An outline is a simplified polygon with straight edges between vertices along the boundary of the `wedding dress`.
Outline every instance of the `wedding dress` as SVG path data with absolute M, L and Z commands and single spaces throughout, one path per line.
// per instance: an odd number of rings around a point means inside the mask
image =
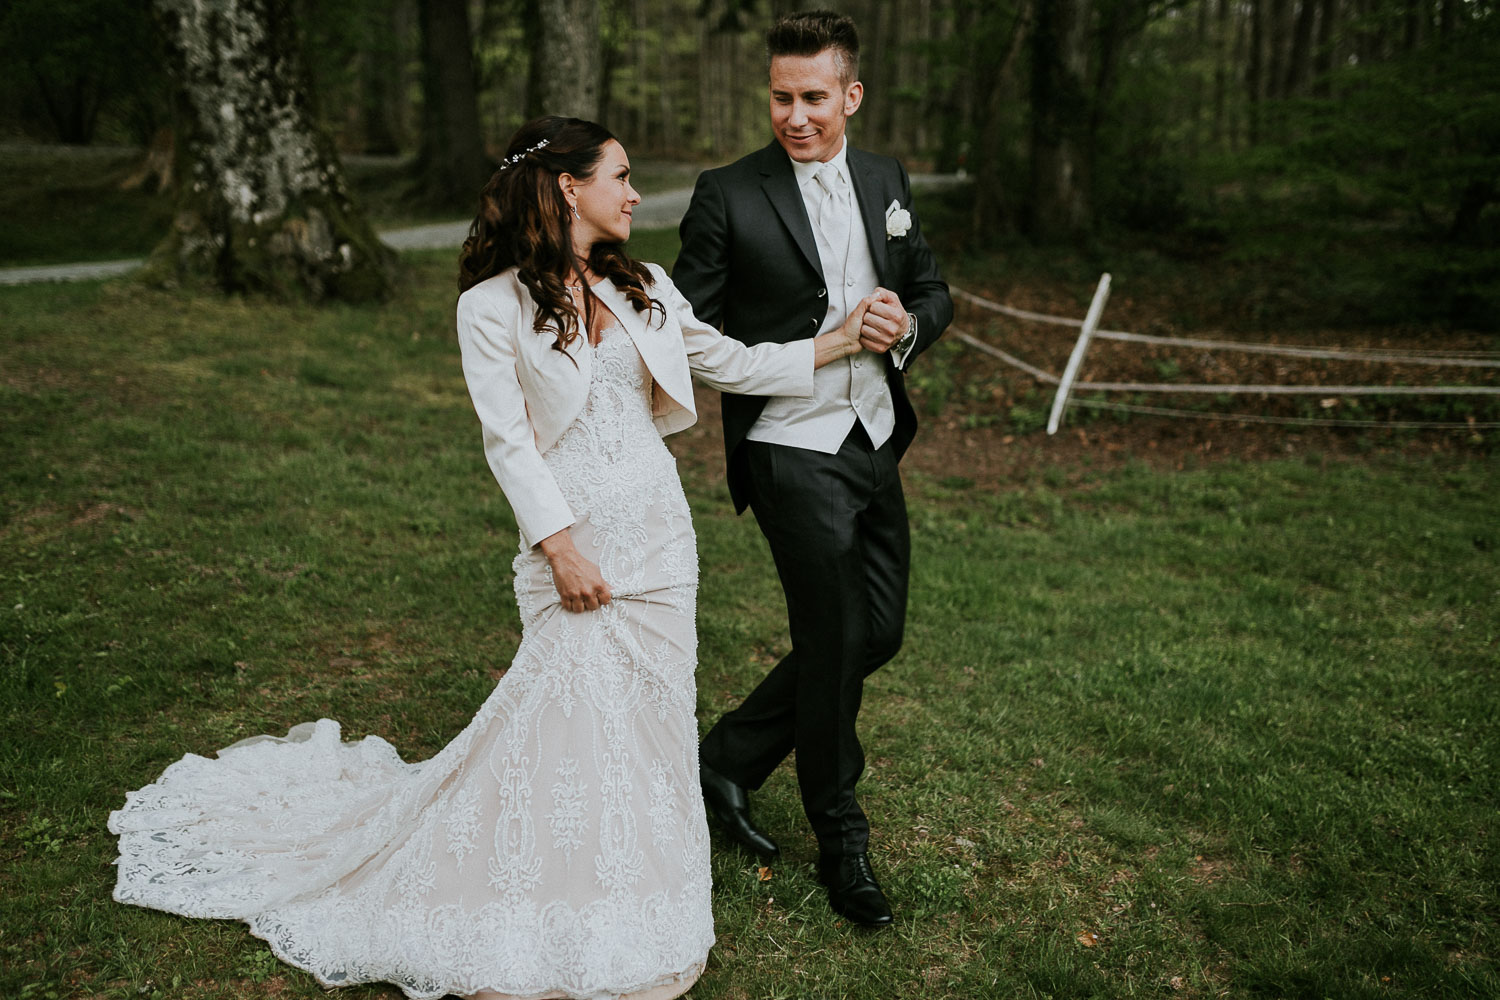
M 563 612 L 548 563 L 538 551 L 523 549 L 512 564 L 524 635 L 512 665 L 467 728 L 431 760 L 408 764 L 379 736 L 343 744 L 338 724 L 326 719 L 298 725 L 285 738 L 255 737 L 220 751 L 216 760 L 188 754 L 109 816 L 109 829 L 120 836 L 116 900 L 191 916 L 241 919 L 282 958 L 330 986 L 389 980 L 413 998 L 463 996 L 544 998 L 674 997 L 693 985 L 713 941 L 708 836 L 698 780 L 695 696 L 697 560 L 694 535 L 675 463 L 651 422 L 649 375 L 629 336 L 616 325 L 595 347 L 586 409 L 544 457 L 576 516 L 572 539 L 611 584 L 614 601 L 594 613 Z

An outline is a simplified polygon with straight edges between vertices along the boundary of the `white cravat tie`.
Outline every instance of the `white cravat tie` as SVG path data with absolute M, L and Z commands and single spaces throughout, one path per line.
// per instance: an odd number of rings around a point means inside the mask
M 831 163 L 824 163 L 814 176 L 825 195 L 819 202 L 819 228 L 834 257 L 830 271 L 839 277 L 840 292 L 847 292 L 854 281 L 848 275 L 850 248 L 853 226 L 853 212 L 849 188 L 841 172 Z M 880 365 L 866 356 L 858 356 L 851 361 L 850 402 L 872 442 L 878 447 L 891 435 L 894 424 L 894 412 L 888 400 L 888 392 Z M 846 297 L 846 308 L 854 306 Z
M 830 162 L 821 165 L 814 176 L 823 194 L 819 202 L 818 225 L 826 241 L 836 256 L 832 270 L 841 275 L 846 270 L 850 232 L 850 223 L 846 185 L 838 169 Z

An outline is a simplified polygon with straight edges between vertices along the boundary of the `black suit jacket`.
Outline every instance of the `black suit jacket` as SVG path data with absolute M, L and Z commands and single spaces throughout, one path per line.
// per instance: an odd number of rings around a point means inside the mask
M 680 225 L 681 249 L 671 276 L 700 319 L 744 343 L 785 342 L 816 335 L 827 313 L 827 291 L 812 229 L 789 157 L 776 141 L 732 164 L 700 174 L 690 206 Z M 912 359 L 936 341 L 952 319 L 952 301 L 914 212 L 911 227 L 904 236 L 886 239 L 885 212 L 894 200 L 910 212 L 911 196 L 908 176 L 899 161 L 848 147 L 846 156 L 851 180 L 880 285 L 896 292 L 907 310 L 918 318 L 918 338 L 906 358 Z M 746 507 L 746 471 L 740 446 L 766 403 L 766 396 L 723 395 L 723 416 L 729 487 L 738 512 Z M 892 440 L 899 458 L 914 437 L 917 421 L 904 389 L 904 376 L 886 355 L 886 373 L 897 415 Z

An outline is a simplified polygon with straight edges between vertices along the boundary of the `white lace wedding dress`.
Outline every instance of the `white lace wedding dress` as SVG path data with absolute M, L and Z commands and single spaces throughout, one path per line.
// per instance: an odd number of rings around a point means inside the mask
M 524 550 L 513 563 L 524 636 L 511 667 L 467 728 L 430 761 L 408 764 L 379 736 L 342 744 L 338 724 L 325 719 L 295 727 L 286 738 L 256 737 L 220 751 L 216 760 L 188 754 L 110 815 L 109 828 L 121 838 L 116 900 L 186 915 L 244 920 L 283 959 L 330 985 L 389 980 L 411 997 L 674 997 L 693 985 L 713 941 L 708 836 L 698 783 L 694 669 L 697 567 L 694 535 L 674 461 L 651 423 L 649 376 L 629 336 L 615 326 L 596 348 L 586 409 L 544 457 L 578 519 L 571 532 L 580 551 L 599 564 L 615 599 L 596 613 L 563 612 L 546 559 Z

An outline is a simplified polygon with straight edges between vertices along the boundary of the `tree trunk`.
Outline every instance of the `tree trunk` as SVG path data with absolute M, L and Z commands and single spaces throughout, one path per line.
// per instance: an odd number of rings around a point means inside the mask
M 1246 82 L 1248 102 L 1248 141 L 1252 146 L 1260 142 L 1261 136 L 1262 100 L 1266 96 L 1264 62 L 1265 45 L 1264 18 L 1261 0 L 1251 0 L 1246 12 L 1249 40 L 1246 64 Z
M 1094 175 L 1094 154 L 1098 147 L 1097 137 L 1101 129 L 1118 76 L 1120 59 L 1130 39 L 1145 28 L 1147 13 L 1147 6 L 1124 2 L 1109 2 L 1100 5 L 1093 57 L 1095 65 L 1093 91 L 1088 103 L 1088 128 L 1083 148 L 1086 158 L 1083 176 L 1090 178 Z M 1088 59 L 1088 20 L 1085 16 L 1081 46 L 1080 66 Z
M 1199 72 L 1192 75 L 1187 139 L 1188 155 L 1191 160 L 1197 161 L 1200 156 L 1207 88 L 1207 74 Z M 1200 53 L 1211 51 L 1209 27 L 1210 13 L 1210 0 L 1200 0 L 1195 27 L 1195 49 Z
M 1319 0 L 1302 0 L 1297 13 L 1284 90 L 1286 96 L 1299 96 L 1305 89 L 1310 73 L 1313 32 Z
M 1405 33 L 1403 49 L 1408 53 L 1421 47 L 1426 38 L 1429 13 L 1426 3 L 1414 3 L 1407 8 L 1405 15 Z
M 931 3 L 912 4 L 908 19 L 909 35 L 917 44 L 907 46 L 908 56 L 900 64 L 900 85 L 902 90 L 898 155 L 905 157 L 927 152 L 932 148 L 930 127 L 933 93 L 930 55 L 936 41 Z
M 1086 140 L 1090 119 L 1087 72 L 1087 43 L 1092 0 L 1059 0 L 1037 4 L 1032 40 L 1032 118 L 1029 234 L 1043 241 L 1073 237 L 1087 230 L 1091 220 Z
M 635 72 L 634 93 L 634 112 L 632 124 L 633 148 L 637 148 L 643 153 L 654 152 L 658 149 L 651 127 L 651 101 L 647 99 L 648 85 L 645 79 L 650 55 L 645 33 L 640 27 L 646 23 L 649 16 L 645 0 L 632 0 L 631 20 L 634 25 L 632 61 Z M 665 79 L 656 82 L 664 88 L 668 85 Z
M 599 117 L 602 52 L 599 4 L 591 0 L 539 0 L 540 43 L 533 51 L 534 65 L 541 67 L 537 81 L 543 113 L 570 116 L 597 121 Z
M 1474 180 L 1469 183 L 1461 194 L 1449 231 L 1449 239 L 1461 243 L 1478 243 L 1480 238 L 1480 219 L 1485 209 L 1497 199 L 1497 186 L 1492 180 Z
M 658 92 L 661 144 L 661 148 L 668 153 L 681 153 L 684 148 L 679 127 L 679 121 L 673 101 L 676 94 L 680 93 L 682 64 L 686 61 L 674 57 L 670 46 L 664 41 L 657 46 L 659 88 Z M 671 24 L 671 0 L 662 0 L 662 24 Z
M 519 4 L 526 50 L 530 55 L 528 65 L 522 116 L 528 121 L 544 114 L 547 110 L 544 104 L 545 74 L 541 53 L 543 42 L 542 16 L 540 8 L 540 0 L 524 0 Z
M 1331 76 L 1336 60 L 1334 25 L 1338 12 L 1338 0 L 1319 0 L 1320 6 L 1317 28 L 1317 41 L 1313 64 L 1315 78 L 1313 88 L 1314 95 L 1321 98 L 1332 97 L 1332 85 Z
M 485 157 L 480 132 L 471 33 L 466 0 L 420 0 L 419 11 L 422 43 L 423 95 L 421 135 L 416 168 L 422 200 L 458 212 L 471 212 L 491 168 Z
M 974 35 L 972 77 L 986 79 L 982 100 L 976 100 L 975 115 L 978 120 L 977 135 L 971 163 L 975 176 L 971 229 L 976 240 L 983 242 L 985 235 L 1011 231 L 1019 220 L 1012 217 L 1012 200 L 1003 181 L 1006 145 L 1010 138 L 1006 131 L 1006 105 L 1011 90 L 1007 83 L 1023 43 L 1029 36 L 1033 19 L 1031 0 L 1020 0 L 1007 34 L 998 29 L 1000 14 L 991 10 L 981 10 L 970 26 Z M 1004 53 L 997 65 L 988 54 L 996 51 Z
M 873 5 L 871 16 L 862 24 L 871 40 L 870 52 L 882 54 L 883 58 L 865 60 L 861 72 L 871 93 L 878 96 L 873 102 L 863 106 L 861 114 L 864 118 L 863 145 L 888 153 L 895 152 L 895 139 L 897 107 L 898 68 L 904 58 L 899 33 L 900 0 L 887 0 Z
M 1462 0 L 1440 0 L 1439 9 L 1438 27 L 1440 40 L 1445 44 L 1451 39 L 1455 20 L 1455 8 Z
M 1265 30 L 1268 61 L 1266 72 L 1266 96 L 1273 100 L 1285 97 L 1291 32 L 1287 30 L 1290 10 L 1290 0 L 1269 0 L 1269 8 Z
M 292 0 L 153 0 L 177 89 L 178 204 L 172 231 L 157 249 L 145 273 L 148 280 L 207 279 L 223 290 L 264 292 L 288 298 L 365 300 L 385 295 L 394 280 L 395 254 L 377 240 L 351 198 L 330 141 L 318 128 L 309 101 L 306 69 L 297 41 Z
M 619 130 L 611 126 L 609 112 L 614 93 L 613 83 L 614 71 L 622 62 L 622 50 L 616 38 L 606 43 L 601 32 L 599 82 L 599 93 L 595 103 L 598 110 L 594 121 L 613 131 Z
M 1215 57 L 1213 103 L 1213 120 L 1211 140 L 1217 150 L 1232 145 L 1231 131 L 1226 116 L 1226 101 L 1234 48 L 1233 40 L 1234 28 L 1229 16 L 1230 12 L 1230 0 L 1216 0 Z
M 359 117 L 359 132 L 362 142 L 362 151 L 368 154 L 397 154 L 401 149 L 397 107 L 402 97 L 402 75 L 396 68 L 402 64 L 402 48 L 397 27 L 394 5 L 383 5 L 368 15 L 381 21 L 378 29 L 369 33 L 358 55 Z
M 939 130 L 939 144 L 935 167 L 940 172 L 964 170 L 971 166 L 968 145 L 979 124 L 975 110 L 975 87 L 968 85 L 968 75 L 976 65 L 980 49 L 975 39 L 978 14 L 973 4 L 962 3 L 956 5 L 952 13 L 952 21 L 941 20 L 942 34 L 938 40 L 947 62 L 960 68 L 959 72 L 946 79 L 941 89 L 935 93 L 931 117 Z M 988 91 L 1000 90 L 998 80 L 989 80 Z

